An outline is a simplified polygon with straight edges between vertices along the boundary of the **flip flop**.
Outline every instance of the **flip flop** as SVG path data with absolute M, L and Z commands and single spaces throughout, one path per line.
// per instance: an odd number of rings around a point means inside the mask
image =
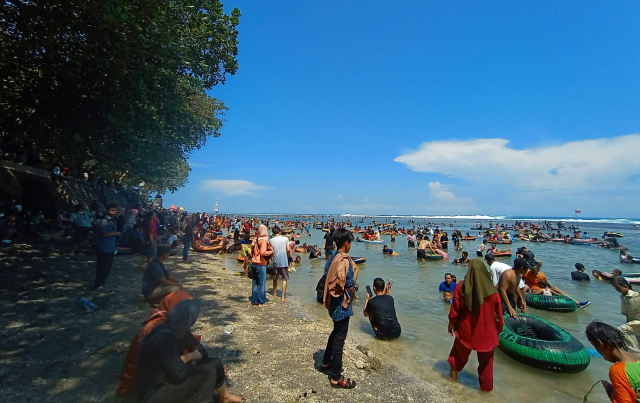
M 338 379 L 338 382 L 334 384 L 334 383 L 330 381 L 330 384 L 332 388 L 351 389 L 355 388 L 357 383 L 353 380 L 349 378 L 345 378 L 343 375 L 339 381 Z

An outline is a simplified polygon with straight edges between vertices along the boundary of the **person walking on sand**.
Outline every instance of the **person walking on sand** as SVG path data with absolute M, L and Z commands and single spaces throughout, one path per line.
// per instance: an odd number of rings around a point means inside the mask
M 256 238 L 252 244 L 251 257 L 251 261 L 253 269 L 251 303 L 260 307 L 265 307 L 267 302 L 266 295 L 266 266 L 268 262 L 267 259 L 273 255 L 273 251 L 269 242 L 268 228 L 264 225 L 260 225 L 257 231 Z
M 98 228 L 97 261 L 96 275 L 93 287 L 95 291 L 103 289 L 105 283 L 109 275 L 113 263 L 114 255 L 117 249 L 116 239 L 121 236 L 121 233 L 116 231 L 116 223 L 114 219 L 117 214 L 118 210 L 117 204 L 112 203 L 107 205 L 106 210 L 107 215 L 101 221 Z
M 324 303 L 333 322 L 333 329 L 328 340 L 320 369 L 325 372 L 330 370 L 331 374 L 330 386 L 335 388 L 353 389 L 356 385 L 355 381 L 342 375 L 343 348 L 348 331 L 349 321 L 353 313 L 352 305 L 353 297 L 353 288 L 356 283 L 358 275 L 358 268 L 349 255 L 351 244 L 354 239 L 353 234 L 346 229 L 340 228 L 335 231 L 334 240 L 337 250 L 336 254 L 331 260 L 331 264 L 327 273 L 324 291 Z
M 282 280 L 282 287 L 281 302 L 286 302 L 286 295 L 287 283 L 289 279 L 289 273 L 288 268 L 289 264 L 288 259 L 289 254 L 288 253 L 289 240 L 287 237 L 280 235 L 281 229 L 276 225 L 272 230 L 274 237 L 269 241 L 273 251 L 274 274 L 273 277 L 273 299 L 277 298 L 277 286 L 278 280 Z
M 476 351 L 479 364 L 478 369 L 480 389 L 487 392 L 493 390 L 493 356 L 494 348 L 499 345 L 498 335 L 502 330 L 504 324 L 500 297 L 496 288 L 493 284 L 490 275 L 481 259 L 475 258 L 469 264 L 469 268 L 463 281 L 456 286 L 449 315 L 448 333 L 456 337 L 448 359 L 450 366 L 450 379 L 456 383 L 458 375 L 468 361 L 472 349 Z

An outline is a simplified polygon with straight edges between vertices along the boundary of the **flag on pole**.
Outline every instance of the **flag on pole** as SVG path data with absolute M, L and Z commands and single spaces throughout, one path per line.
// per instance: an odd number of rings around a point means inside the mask
M 581 213 L 581 211 L 579 210 L 575 210 L 575 213 Z

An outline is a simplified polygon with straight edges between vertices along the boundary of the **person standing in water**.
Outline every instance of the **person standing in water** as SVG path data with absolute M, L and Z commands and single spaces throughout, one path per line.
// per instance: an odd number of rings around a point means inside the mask
M 459 372 L 465 367 L 472 349 L 476 351 L 479 364 L 478 370 L 480 389 L 487 392 L 493 390 L 493 354 L 495 347 L 499 345 L 498 336 L 504 326 L 500 295 L 493 284 L 484 263 L 481 259 L 475 258 L 469 264 L 469 269 L 463 281 L 454 289 L 452 304 L 449 314 L 448 332 L 456 337 L 448 359 L 450 366 L 450 378 L 456 383 Z
M 320 370 L 324 371 L 331 370 L 331 387 L 336 388 L 353 389 L 356 385 L 355 381 L 342 375 L 343 348 L 347 336 L 350 317 L 353 316 L 352 302 L 353 298 L 353 288 L 356 283 L 358 275 L 358 268 L 349 255 L 351 244 L 354 239 L 353 234 L 343 227 L 335 231 L 334 241 L 337 248 L 335 256 L 330 259 L 331 263 L 327 273 L 324 291 L 324 303 L 333 322 L 333 329 L 329 337 L 325 350 Z

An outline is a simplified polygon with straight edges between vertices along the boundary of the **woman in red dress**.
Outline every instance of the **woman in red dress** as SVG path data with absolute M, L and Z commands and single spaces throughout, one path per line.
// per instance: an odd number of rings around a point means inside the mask
M 470 261 L 468 271 L 464 279 L 454 290 L 451 309 L 449 315 L 448 332 L 456 337 L 448 359 L 450 366 L 450 377 L 453 381 L 457 381 L 458 373 L 465 367 L 472 349 L 476 351 L 479 364 L 478 370 L 480 387 L 481 391 L 491 391 L 493 387 L 493 350 L 499 344 L 498 335 L 501 331 L 504 323 L 500 297 L 496 288 L 493 284 L 489 273 L 482 259 L 477 258 Z

